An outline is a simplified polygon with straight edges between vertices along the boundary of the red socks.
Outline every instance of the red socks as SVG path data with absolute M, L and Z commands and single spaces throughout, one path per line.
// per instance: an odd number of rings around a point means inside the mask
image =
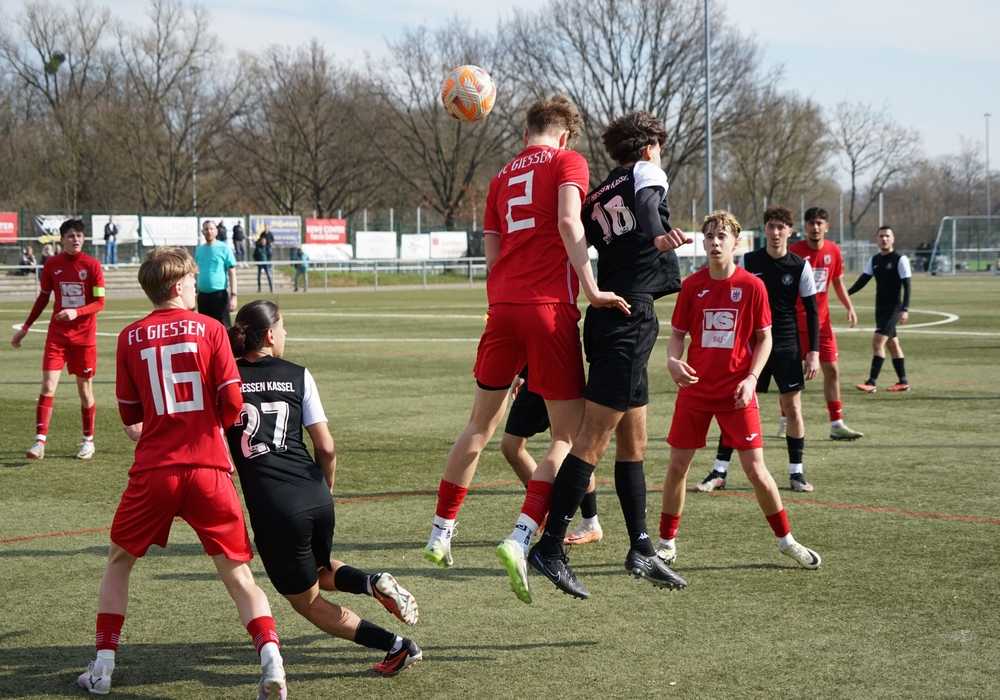
M 439 484 L 436 516 L 448 520 L 454 520 L 457 516 L 459 510 L 468 492 L 468 488 L 451 483 L 442 479 Z
M 777 513 L 770 515 L 766 515 L 765 517 L 772 529 L 776 537 L 784 537 L 790 534 L 790 527 L 785 508 Z
M 96 403 L 89 407 L 81 407 L 82 420 L 83 426 L 83 436 L 86 437 L 92 438 L 94 434 L 94 430 L 96 410 Z
M 680 515 L 670 514 L 661 512 L 660 525 L 659 531 L 661 539 L 666 540 L 675 539 L 679 527 Z
M 117 651 L 121 631 L 125 617 L 122 615 L 107 613 L 99 613 L 97 617 L 95 643 L 96 651 L 105 650 Z
M 271 642 L 280 645 L 278 636 L 272 616 L 262 616 L 252 619 L 246 626 L 248 632 L 253 640 L 256 651 L 260 655 L 262 647 L 266 644 Z
M 48 429 L 51 417 L 54 398 L 53 396 L 48 396 L 40 395 L 38 401 L 36 409 L 36 435 L 44 437 L 47 436 Z
M 529 517 L 536 523 L 542 523 L 548 512 L 551 501 L 551 497 L 553 488 L 553 484 L 543 481 L 531 479 L 528 483 L 526 496 L 521 511 L 521 513 Z
M 827 403 L 830 420 L 832 422 L 837 421 L 842 419 L 842 401 L 831 401 Z

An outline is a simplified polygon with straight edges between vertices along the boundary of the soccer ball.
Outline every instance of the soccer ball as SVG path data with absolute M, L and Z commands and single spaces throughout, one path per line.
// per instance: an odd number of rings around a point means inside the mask
M 463 122 L 476 122 L 485 118 L 493 108 L 496 96 L 496 87 L 488 73 L 480 67 L 472 65 L 463 65 L 452 70 L 443 82 L 441 93 L 442 102 L 447 112 L 454 118 Z

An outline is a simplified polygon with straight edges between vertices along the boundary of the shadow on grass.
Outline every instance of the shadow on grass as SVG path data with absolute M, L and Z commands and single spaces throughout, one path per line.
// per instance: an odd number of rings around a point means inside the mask
M 0 549 L 0 558 L 7 557 L 42 557 L 47 556 L 56 557 L 86 555 L 92 555 L 107 558 L 109 550 L 109 545 L 99 545 L 79 549 L 63 550 L 53 549 L 49 550 L 39 549 L 30 550 L 22 549 Z M 154 546 L 149 550 L 144 558 L 194 556 L 202 557 L 206 556 L 205 550 L 200 543 L 178 543 L 170 545 L 165 549 Z
M 27 466 L 35 462 L 35 460 L 31 460 L 21 457 L 23 458 L 8 458 L 0 459 L 0 465 L 6 468 L 18 468 Z

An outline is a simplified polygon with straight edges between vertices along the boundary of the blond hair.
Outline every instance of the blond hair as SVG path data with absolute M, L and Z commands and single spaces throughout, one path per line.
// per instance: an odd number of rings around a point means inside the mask
M 703 218 L 702 233 L 707 233 L 712 228 L 717 228 L 726 230 L 733 235 L 734 238 L 738 239 L 742 230 L 741 226 L 735 216 L 727 211 L 721 210 L 717 210 Z
M 153 304 L 163 304 L 172 298 L 171 290 L 175 283 L 190 273 L 197 272 L 197 268 L 190 254 L 185 249 L 177 247 L 155 247 L 147 253 L 138 273 L 138 281 L 147 296 Z

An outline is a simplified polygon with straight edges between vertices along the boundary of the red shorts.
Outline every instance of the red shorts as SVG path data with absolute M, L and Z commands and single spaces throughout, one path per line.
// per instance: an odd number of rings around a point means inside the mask
M 96 346 L 65 345 L 61 344 L 46 342 L 44 350 L 42 367 L 43 371 L 60 371 L 66 365 L 70 375 L 86 378 L 91 378 L 96 374 L 97 350 Z
M 479 384 L 492 388 L 507 388 L 526 363 L 529 367 L 531 390 L 549 400 L 570 400 L 580 398 L 585 384 L 580 335 L 578 325 L 581 315 L 577 306 L 561 303 L 532 305 L 501 303 L 490 306 L 487 324 L 478 348 L 474 374 Z
M 745 408 L 722 412 L 705 411 L 676 406 L 667 440 L 670 446 L 679 449 L 698 449 L 705 446 L 707 433 L 714 415 L 722 431 L 723 444 L 734 447 L 737 451 L 763 447 L 759 410 L 756 404 Z
M 820 337 L 819 350 L 820 362 L 829 363 L 834 363 L 838 361 L 838 348 L 835 335 L 833 331 L 832 324 L 828 319 L 826 323 L 820 325 Z M 807 330 L 802 323 L 800 326 L 800 343 L 804 359 L 809 350 L 809 339 Z
M 114 517 L 110 540 L 135 557 L 143 557 L 152 543 L 165 548 L 174 518 L 181 517 L 194 529 L 208 555 L 224 554 L 227 559 L 246 562 L 252 559 L 252 550 L 240 503 L 230 474 L 220 469 L 208 468 L 166 467 L 142 471 L 131 476 Z

